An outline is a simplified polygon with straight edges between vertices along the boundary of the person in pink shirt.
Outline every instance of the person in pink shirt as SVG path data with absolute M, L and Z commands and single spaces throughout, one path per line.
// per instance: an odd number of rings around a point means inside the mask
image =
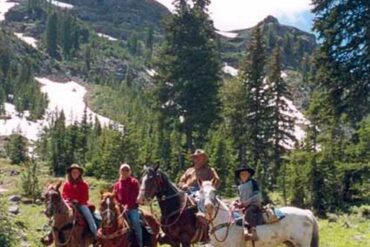
M 139 183 L 137 179 L 131 175 L 131 166 L 125 163 L 120 166 L 119 172 L 120 174 L 119 180 L 114 184 L 113 191 L 116 199 L 127 211 L 128 216 L 131 223 L 134 229 L 137 240 L 140 247 L 144 246 L 143 245 L 143 241 L 142 230 L 140 222 L 140 215 L 139 215 L 137 199 L 139 192 Z

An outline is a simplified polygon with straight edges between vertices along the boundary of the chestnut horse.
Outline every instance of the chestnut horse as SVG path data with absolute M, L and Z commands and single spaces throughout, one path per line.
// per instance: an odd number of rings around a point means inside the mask
M 101 194 L 101 201 L 99 210 L 102 218 L 102 222 L 101 227 L 98 231 L 98 242 L 101 246 L 106 247 L 121 247 L 138 246 L 135 236 L 131 230 L 128 221 L 125 211 L 122 206 L 119 205 L 114 196 L 112 192 L 105 192 Z M 144 214 L 144 219 L 151 228 L 153 232 L 149 238 L 150 244 L 145 244 L 146 241 L 144 239 L 144 245 L 148 247 L 156 247 L 160 229 L 159 224 L 156 219 L 152 216 L 148 214 Z
M 48 240 L 48 242 L 42 240 L 44 245 L 50 245 L 55 239 L 55 247 L 87 247 L 93 243 L 94 239 L 88 228 L 87 224 L 82 225 L 78 223 L 77 216 L 77 209 L 73 206 L 69 206 L 63 199 L 59 190 L 62 183 L 61 181 L 56 185 L 50 185 L 47 190 L 45 194 L 45 199 L 46 209 L 45 213 L 48 218 L 52 218 L 53 223 L 52 228 L 52 235 Z
M 155 196 L 158 200 L 161 212 L 161 228 L 166 235 L 160 239 L 160 243 L 167 243 L 174 247 L 178 247 L 180 244 L 184 247 L 188 247 L 192 244 L 198 242 L 208 240 L 208 228 L 201 227 L 196 216 L 197 208 L 195 204 L 189 196 L 187 196 L 185 192 L 181 191 L 169 181 L 168 177 L 156 166 L 155 168 L 151 167 L 144 167 L 144 169 L 141 180 L 141 185 L 138 200 L 139 204 L 149 204 Z

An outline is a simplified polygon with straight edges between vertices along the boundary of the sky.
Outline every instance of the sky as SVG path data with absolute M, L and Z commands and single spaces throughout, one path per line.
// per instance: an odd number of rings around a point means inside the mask
M 306 31 L 311 31 L 313 15 L 310 13 L 311 5 L 310 6 L 311 0 L 211 0 L 210 10 L 210 14 L 214 22 L 216 28 L 222 31 L 228 31 L 247 28 L 255 25 L 269 15 L 277 17 L 280 23 L 293 26 Z M 156 0 L 164 5 L 171 10 L 174 9 L 172 5 L 173 0 Z

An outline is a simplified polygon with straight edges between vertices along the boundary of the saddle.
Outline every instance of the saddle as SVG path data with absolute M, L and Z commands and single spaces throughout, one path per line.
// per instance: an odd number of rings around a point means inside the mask
M 256 225 L 258 225 L 273 224 L 278 222 L 284 218 L 285 214 L 279 209 L 270 204 L 266 204 L 268 205 L 263 206 L 256 217 L 259 217 L 259 224 Z M 239 211 L 233 211 L 232 214 L 235 221 L 238 226 L 243 226 L 244 228 L 243 224 L 244 214 L 243 214 Z

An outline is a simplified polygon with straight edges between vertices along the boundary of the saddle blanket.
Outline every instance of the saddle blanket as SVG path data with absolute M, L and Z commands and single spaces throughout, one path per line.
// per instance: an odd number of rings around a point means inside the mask
M 232 213 L 234 220 L 238 226 L 242 226 L 243 225 L 243 221 L 244 215 L 239 211 L 233 211 Z M 285 217 L 285 214 L 278 208 L 273 208 L 274 215 L 277 217 L 277 221 L 273 222 L 274 223 L 281 220 Z M 265 214 L 265 212 L 262 212 L 262 214 Z M 271 222 L 269 222 L 265 224 L 269 224 Z

